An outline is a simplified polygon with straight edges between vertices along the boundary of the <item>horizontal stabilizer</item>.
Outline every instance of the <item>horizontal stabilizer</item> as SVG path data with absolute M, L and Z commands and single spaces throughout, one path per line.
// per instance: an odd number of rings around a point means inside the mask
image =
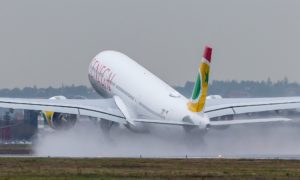
M 259 123 L 276 122 L 282 122 L 289 121 L 292 119 L 284 118 L 270 118 L 266 119 L 254 119 L 248 120 L 244 119 L 240 120 L 232 120 L 216 121 L 211 121 L 210 124 L 211 127 L 216 126 L 222 126 L 231 125 L 248 124 Z

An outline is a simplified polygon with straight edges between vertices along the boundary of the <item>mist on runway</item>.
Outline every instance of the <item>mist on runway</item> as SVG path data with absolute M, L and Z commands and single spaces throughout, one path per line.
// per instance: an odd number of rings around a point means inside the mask
M 239 125 L 230 127 L 222 130 L 210 129 L 204 137 L 204 143 L 201 139 L 201 135 L 194 133 L 187 135 L 181 127 L 167 126 L 153 126 L 151 133 L 134 133 L 125 128 L 113 127 L 108 135 L 102 132 L 99 126 L 92 123 L 88 124 L 79 123 L 74 128 L 63 131 L 59 131 L 43 136 L 36 140 L 34 148 L 35 154 L 39 156 L 85 157 L 178 157 L 211 157 L 216 157 L 220 155 L 225 156 L 240 156 L 252 154 L 259 155 L 300 155 L 300 143 L 298 139 L 300 136 L 300 126 L 296 124 L 284 123 L 245 125 Z

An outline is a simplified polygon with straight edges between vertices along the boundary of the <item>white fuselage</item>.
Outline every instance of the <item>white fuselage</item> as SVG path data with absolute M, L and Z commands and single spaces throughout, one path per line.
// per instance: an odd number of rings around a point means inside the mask
M 89 79 L 93 87 L 100 95 L 108 97 L 118 96 L 123 101 L 127 108 L 127 110 L 132 118 L 140 118 L 162 119 L 176 121 L 182 121 L 184 117 L 190 116 L 194 123 L 198 123 L 200 128 L 206 124 L 205 119 L 202 114 L 190 112 L 187 107 L 188 99 L 183 96 L 171 87 L 143 67 L 138 64 L 127 56 L 121 53 L 113 51 L 103 51 L 94 58 L 89 67 Z

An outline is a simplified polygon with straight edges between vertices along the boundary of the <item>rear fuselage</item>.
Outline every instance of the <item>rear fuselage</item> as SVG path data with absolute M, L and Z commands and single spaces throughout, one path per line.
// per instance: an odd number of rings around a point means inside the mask
M 187 107 L 188 99 L 183 96 L 167 84 L 158 78 L 150 72 L 125 55 L 121 53 L 113 51 L 105 51 L 100 53 L 94 58 L 89 67 L 89 80 L 94 89 L 101 95 L 105 97 L 111 97 L 116 96 L 120 97 L 126 106 L 131 118 L 143 118 L 160 119 L 181 121 L 188 116 L 201 125 L 205 126 L 205 122 L 201 123 L 201 117 L 199 114 L 189 111 Z

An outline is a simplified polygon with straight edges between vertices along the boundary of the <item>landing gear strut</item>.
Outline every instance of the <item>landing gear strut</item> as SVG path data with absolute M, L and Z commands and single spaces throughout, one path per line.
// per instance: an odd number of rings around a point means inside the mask
M 205 128 L 204 130 L 202 129 L 194 128 L 196 127 L 185 126 L 184 128 L 185 134 L 184 141 L 188 147 L 193 148 L 198 148 L 202 149 L 206 147 L 206 143 L 204 137 L 207 132 L 208 132 Z
M 105 134 L 109 134 L 110 129 L 111 129 L 114 124 L 114 122 L 103 119 L 101 119 L 99 123 L 100 125 L 100 127 L 104 133 Z

